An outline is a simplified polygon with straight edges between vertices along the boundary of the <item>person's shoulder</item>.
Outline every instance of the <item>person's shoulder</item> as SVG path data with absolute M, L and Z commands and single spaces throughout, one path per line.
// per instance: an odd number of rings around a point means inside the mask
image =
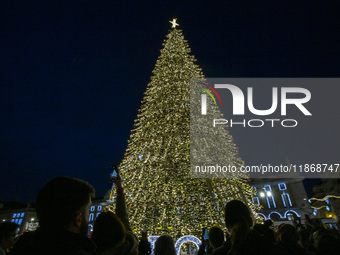
M 226 255 L 228 252 L 227 244 L 226 241 L 223 245 L 213 250 L 211 254 L 209 255 Z
M 281 255 L 282 253 L 282 249 L 268 238 L 268 237 L 262 234 L 261 234 L 254 230 L 251 230 L 246 241 L 245 250 L 245 254 L 247 254 L 251 252 L 252 254 L 277 255 Z
M 32 254 L 36 254 L 35 249 L 36 251 L 36 232 L 27 232 L 22 235 L 19 238 L 14 246 L 12 250 L 11 255 L 17 255 L 26 254 L 28 255 Z
M 90 255 L 94 254 L 96 246 L 91 240 L 84 236 L 66 231 L 58 231 L 52 232 L 38 229 L 37 231 L 25 233 L 23 236 L 21 236 L 13 248 L 11 255 L 47 255 L 45 254 L 54 255 Z

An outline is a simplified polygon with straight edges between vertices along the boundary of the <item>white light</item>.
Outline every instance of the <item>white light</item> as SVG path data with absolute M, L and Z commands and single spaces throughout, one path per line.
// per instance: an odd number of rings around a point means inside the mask
M 183 236 L 177 240 L 175 244 L 176 254 L 179 255 L 180 253 L 180 249 L 183 244 L 188 242 L 192 242 L 196 247 L 198 251 L 200 244 L 201 246 L 201 242 L 197 237 L 193 236 Z
M 267 196 L 272 196 L 272 194 L 269 190 L 267 193 Z
M 265 196 L 264 192 L 261 192 L 260 195 L 261 197 L 265 197 Z
M 35 219 L 36 218 L 31 218 L 31 221 L 34 221 Z

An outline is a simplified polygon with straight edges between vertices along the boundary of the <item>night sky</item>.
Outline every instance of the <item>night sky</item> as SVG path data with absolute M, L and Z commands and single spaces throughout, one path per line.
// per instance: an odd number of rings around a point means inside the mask
M 176 17 L 198 63 L 207 77 L 340 77 L 340 15 L 340 4 L 336 1 L 156 1 L 8 1 L 2 0 L 0 7 L 0 201 L 18 200 L 22 202 L 34 201 L 38 191 L 47 180 L 60 175 L 68 175 L 89 181 L 96 189 L 97 196 L 103 196 L 111 186 L 108 180 L 110 164 L 119 164 L 122 159 L 134 121 L 164 39 L 171 25 L 169 21 Z M 286 157 L 294 162 L 305 155 L 303 146 L 298 153 L 289 151 L 291 147 L 299 148 L 300 144 L 308 144 L 310 150 L 322 147 L 323 153 L 333 161 L 340 160 L 339 109 L 338 89 L 326 90 L 322 97 L 325 105 L 333 101 L 329 111 L 319 113 L 325 123 L 311 123 L 302 126 L 299 132 L 281 133 L 281 145 L 272 141 L 273 148 L 295 141 L 280 152 L 267 147 L 267 151 L 261 151 L 257 145 L 262 142 L 242 134 L 245 130 L 233 133 L 243 161 L 252 163 L 264 156 L 286 162 Z M 300 137 L 304 133 L 310 133 L 309 138 Z

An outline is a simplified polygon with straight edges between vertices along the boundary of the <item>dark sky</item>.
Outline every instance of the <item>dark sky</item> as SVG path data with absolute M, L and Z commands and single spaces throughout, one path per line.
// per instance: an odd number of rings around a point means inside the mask
M 8 201 L 14 199 L 24 202 L 35 199 L 37 192 L 47 180 L 55 176 L 68 175 L 87 180 L 95 186 L 98 196 L 103 196 L 110 187 L 108 180 L 109 166 L 122 160 L 132 126 L 164 39 L 170 27 L 169 20 L 176 17 L 192 50 L 207 77 L 340 77 L 340 62 L 339 3 L 335 1 L 154 1 L 9 1 L 1 0 L 0 5 L 0 168 L 1 172 L 0 187 L 0 201 Z M 339 159 L 339 135 L 333 132 L 339 125 L 339 109 L 335 108 L 332 114 L 326 115 L 324 126 L 333 126 L 332 132 L 311 127 L 304 129 L 316 136 L 326 136 L 324 150 L 329 150 L 334 158 Z M 254 146 L 247 146 L 248 142 L 238 134 L 235 139 L 239 146 L 241 156 L 246 161 L 256 157 Z M 333 99 L 339 101 L 333 92 L 329 92 Z

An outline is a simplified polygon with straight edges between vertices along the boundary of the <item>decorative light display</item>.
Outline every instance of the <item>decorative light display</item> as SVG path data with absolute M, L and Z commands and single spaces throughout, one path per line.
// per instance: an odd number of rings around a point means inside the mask
M 199 246 L 201 245 L 201 242 L 197 237 L 188 235 L 187 236 L 183 236 L 178 239 L 175 244 L 176 254 L 176 255 L 180 255 L 181 246 L 186 243 L 191 243 L 195 245 L 197 250 L 199 250 Z M 156 240 L 160 237 L 158 236 L 149 236 L 148 241 L 150 242 L 151 248 L 151 255 L 155 254 L 154 253 L 154 248 Z
M 309 203 L 313 203 L 314 201 L 321 202 L 325 202 L 325 204 L 320 206 L 315 205 L 311 205 L 311 208 L 316 209 L 320 209 L 325 207 L 329 204 L 330 204 L 329 198 L 338 199 L 340 198 L 340 196 L 334 195 L 326 195 L 325 197 L 321 198 L 310 198 L 308 201 Z
M 311 201 L 325 201 L 329 199 L 330 198 L 336 198 L 336 199 L 340 198 L 340 196 L 332 195 L 329 195 L 325 196 L 326 197 L 320 199 L 316 198 L 310 198 L 309 201 L 311 204 Z
M 155 254 L 154 253 L 154 247 L 155 241 L 160 237 L 158 236 L 149 236 L 148 239 L 149 243 L 150 241 L 151 249 L 151 255 Z
M 203 78 L 202 72 L 193 56 L 189 54 L 191 50 L 175 20 L 172 20 L 173 26 L 163 44 L 163 48 L 153 71 L 153 75 L 145 93 L 132 130 L 120 169 L 126 194 L 126 203 L 131 226 L 138 233 L 144 230 L 160 235 L 165 232 L 173 236 L 180 236 L 190 234 L 201 235 L 200 225 L 210 226 L 215 225 L 223 227 L 223 209 L 226 202 L 236 198 L 243 201 L 253 210 L 254 218 L 259 219 L 255 211 L 260 208 L 251 201 L 252 189 L 248 184 L 248 180 L 244 178 L 210 179 L 191 179 L 190 174 L 190 78 Z M 243 162 L 238 156 L 237 148 L 226 128 L 224 140 L 214 147 L 214 150 L 223 152 L 231 162 Z M 203 125 L 201 132 L 209 132 Z
M 271 219 L 271 215 L 273 214 L 277 214 L 281 219 L 288 219 L 289 213 L 293 213 L 296 214 L 297 217 L 301 217 L 301 215 L 297 212 L 294 210 L 290 209 L 286 211 L 285 212 L 282 216 L 278 211 L 273 211 L 269 213 L 267 217 L 262 213 L 258 213 L 258 215 L 261 215 L 264 219 L 268 220 L 266 219 Z
M 140 154 L 137 155 L 139 156 L 137 156 L 139 160 L 142 160 L 143 158 L 143 156 L 141 152 Z
M 198 251 L 199 249 L 200 244 L 201 246 L 201 242 L 197 237 L 188 235 L 186 236 L 184 236 L 178 239 L 175 244 L 176 254 L 179 255 L 180 255 L 181 246 L 185 243 L 189 243 L 187 242 L 193 243 L 196 247 Z
M 296 217 L 301 217 L 301 215 L 294 210 L 289 209 L 291 210 L 286 211 L 284 215 L 284 218 L 287 218 L 289 213 L 294 213 L 298 216 Z

